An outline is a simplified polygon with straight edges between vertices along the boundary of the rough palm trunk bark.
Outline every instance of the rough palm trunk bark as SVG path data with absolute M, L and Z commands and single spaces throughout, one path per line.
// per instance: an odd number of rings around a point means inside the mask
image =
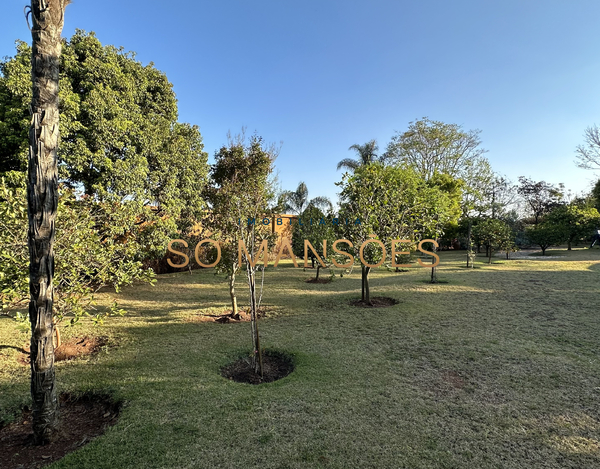
M 59 65 L 61 50 L 61 34 L 64 22 L 64 11 L 68 0 L 32 0 L 30 5 L 32 41 L 32 101 L 31 106 L 32 116 L 29 134 L 29 154 L 27 187 L 28 209 L 28 232 L 30 291 L 29 316 L 32 330 L 30 350 L 31 372 L 31 392 L 33 403 L 33 416 L 32 420 L 35 444 L 42 444 L 51 441 L 56 432 L 58 417 L 58 404 L 55 379 L 53 335 L 53 291 L 55 220 L 58 202 L 57 153 L 59 137 L 59 111 L 58 107 Z

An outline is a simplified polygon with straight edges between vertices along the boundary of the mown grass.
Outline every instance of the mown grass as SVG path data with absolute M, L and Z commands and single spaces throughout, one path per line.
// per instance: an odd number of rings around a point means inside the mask
M 294 354 L 296 371 L 278 382 L 256 386 L 234 383 L 221 377 L 218 369 L 250 349 L 250 324 L 221 324 L 191 321 L 196 314 L 220 312 L 228 307 L 227 283 L 209 271 L 163 275 L 155 287 L 140 285 L 125 290 L 117 299 L 130 313 L 96 329 L 81 325 L 65 334 L 94 333 L 110 337 L 112 344 L 95 357 L 57 364 L 57 375 L 61 391 L 105 390 L 126 402 L 120 421 L 104 435 L 50 467 L 55 468 L 252 468 L 600 468 L 600 250 L 576 249 L 557 259 L 495 259 L 491 266 L 482 256 L 473 270 L 464 268 L 464 253 L 443 252 L 438 276 L 449 283 L 427 284 L 429 269 L 414 268 L 400 274 L 377 268 L 372 274 L 373 295 L 394 297 L 400 303 L 388 308 L 369 309 L 352 307 L 347 304 L 360 293 L 360 271 L 325 285 L 304 283 L 313 273 L 287 265 L 266 270 L 263 300 L 269 316 L 260 323 L 262 345 Z M 17 348 L 27 342 L 27 332 L 18 332 L 12 320 L 0 317 L 0 419 L 8 420 L 29 400 L 29 369 L 16 363 Z M 237 288 L 244 303 L 247 295 L 241 282 Z M 106 293 L 99 298 L 108 305 Z

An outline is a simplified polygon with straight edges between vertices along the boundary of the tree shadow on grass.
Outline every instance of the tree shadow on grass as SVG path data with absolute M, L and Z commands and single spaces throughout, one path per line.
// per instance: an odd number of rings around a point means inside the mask
M 8 349 L 12 349 L 16 350 L 21 353 L 27 354 L 30 353 L 23 348 L 9 345 L 0 345 L 0 351 L 3 350 Z

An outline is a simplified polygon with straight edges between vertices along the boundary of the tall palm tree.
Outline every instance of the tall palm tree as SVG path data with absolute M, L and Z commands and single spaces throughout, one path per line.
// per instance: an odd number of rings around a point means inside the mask
M 349 150 L 355 150 L 358 155 L 358 159 L 345 158 L 338 163 L 337 170 L 344 168 L 353 171 L 359 167 L 365 165 L 378 161 L 382 161 L 382 158 L 377 155 L 379 149 L 376 140 L 373 139 L 363 145 L 355 144 L 349 147 Z
M 314 206 L 323 209 L 331 210 L 333 207 L 330 201 L 327 197 L 316 197 L 310 200 L 308 198 L 308 190 L 306 184 L 301 181 L 295 191 L 285 191 L 282 195 L 283 200 L 285 201 L 284 206 L 284 210 L 293 212 L 295 214 L 300 215 L 304 210 L 310 206 Z
M 55 378 L 53 337 L 53 284 L 55 223 L 58 201 L 57 153 L 59 137 L 59 63 L 61 52 L 61 34 L 64 23 L 64 13 L 69 0 L 32 0 L 27 16 L 31 15 L 32 51 L 32 97 L 31 108 L 32 116 L 29 134 L 30 148 L 28 166 L 27 195 L 28 201 L 28 242 L 30 257 L 29 273 L 30 277 L 30 293 L 29 314 L 32 330 L 30 349 L 31 373 L 31 391 L 33 403 L 33 429 L 35 443 L 42 444 L 51 440 L 56 434 L 58 406 Z

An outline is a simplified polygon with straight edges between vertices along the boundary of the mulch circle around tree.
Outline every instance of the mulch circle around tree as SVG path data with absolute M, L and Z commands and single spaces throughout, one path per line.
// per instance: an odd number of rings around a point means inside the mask
M 392 298 L 388 297 L 371 297 L 371 305 L 361 299 L 349 301 L 351 306 L 370 308 L 377 307 L 387 307 L 392 306 L 398 303 L 398 301 Z
M 321 284 L 326 284 L 331 283 L 331 279 L 327 278 L 320 278 L 318 279 L 314 278 L 310 278 L 305 281 L 306 283 Z
M 292 358 L 287 354 L 280 352 L 267 350 L 263 352 L 263 376 L 257 375 L 254 371 L 249 357 L 243 357 L 232 363 L 221 368 L 221 375 L 226 378 L 237 382 L 253 384 L 258 384 L 272 382 L 280 379 L 288 375 L 294 370 L 294 366 Z
M 88 443 L 94 438 L 104 433 L 108 427 L 117 423 L 122 403 L 116 402 L 106 395 L 102 394 L 85 394 L 80 396 L 64 393 L 60 397 L 59 423 L 58 432 L 53 442 L 40 446 L 33 444 L 32 423 L 31 409 L 26 408 L 18 420 L 0 428 L 0 467 L 4 469 L 35 469 L 43 467 L 58 460 Z
M 108 339 L 105 337 L 96 337 L 85 336 L 81 337 L 75 337 L 65 340 L 55 351 L 55 362 L 68 360 L 87 355 L 91 355 L 99 352 L 102 347 L 108 344 Z M 24 347 L 25 353 L 20 353 L 17 359 L 21 364 L 29 366 L 30 363 L 29 348 L 28 346 Z

